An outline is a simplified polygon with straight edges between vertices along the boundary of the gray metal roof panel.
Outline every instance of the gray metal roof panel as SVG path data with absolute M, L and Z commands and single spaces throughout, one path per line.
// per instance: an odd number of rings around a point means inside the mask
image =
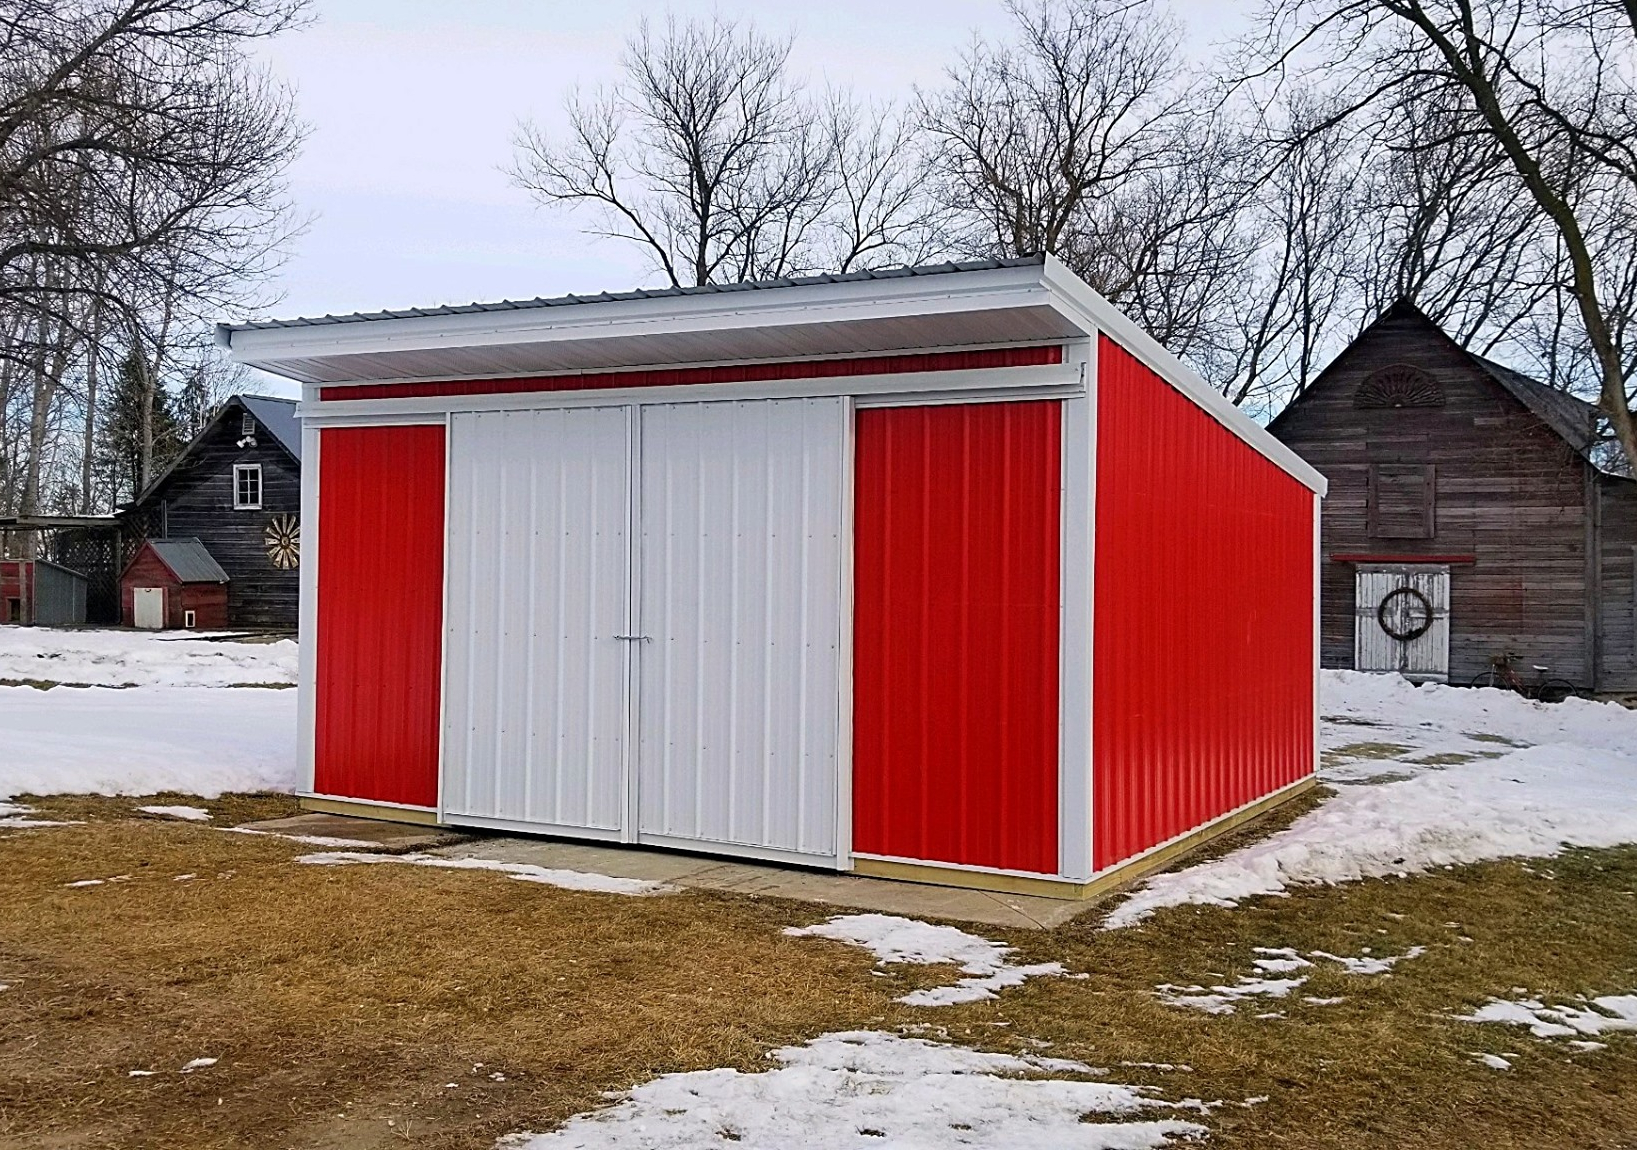
M 230 578 L 198 538 L 178 539 L 150 540 L 149 544 L 158 556 L 182 583 L 230 583 Z
M 711 294 L 773 290 L 785 288 L 983 271 L 1044 264 L 1044 255 L 1017 258 L 952 262 L 895 268 L 780 278 L 734 283 L 642 289 L 620 292 L 510 300 L 362 313 L 251 321 L 218 325 L 225 332 L 318 326 L 443 315 L 506 311 Z
M 290 454 L 299 464 L 302 450 L 300 422 L 296 415 L 296 401 L 271 397 L 251 395 L 238 395 L 238 399 L 256 419 Z

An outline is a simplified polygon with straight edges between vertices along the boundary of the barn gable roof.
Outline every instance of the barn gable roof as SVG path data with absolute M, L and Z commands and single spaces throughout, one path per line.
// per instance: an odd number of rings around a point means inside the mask
M 231 579 L 200 540 L 196 538 L 147 540 L 143 547 L 150 549 L 181 583 L 228 583 Z
M 295 411 L 295 401 L 270 397 L 235 394 L 225 401 L 206 425 L 178 454 L 125 508 L 133 508 L 148 500 L 185 464 L 196 448 L 210 437 L 230 413 L 241 409 L 248 410 L 271 435 L 273 442 L 299 465 L 301 461 L 301 443 L 300 424 Z
M 273 397 L 242 394 L 235 397 L 297 462 L 301 461 L 301 426 L 296 414 L 296 401 Z
M 1269 429 L 1273 430 L 1285 413 L 1297 405 L 1307 395 L 1313 393 L 1346 358 L 1351 351 L 1387 322 L 1408 319 L 1424 325 L 1476 368 L 1482 376 L 1497 384 L 1544 423 L 1579 455 L 1596 465 L 1592 452 L 1599 443 L 1598 426 L 1600 412 L 1596 405 L 1543 383 L 1461 346 L 1428 316 L 1408 300 L 1400 300 L 1387 309 L 1326 366 L 1302 394 L 1298 396 L 1270 422 Z

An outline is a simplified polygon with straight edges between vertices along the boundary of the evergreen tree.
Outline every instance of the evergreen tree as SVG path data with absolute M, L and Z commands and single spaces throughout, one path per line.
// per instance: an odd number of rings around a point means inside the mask
M 178 405 L 137 350 L 131 350 L 124 358 L 107 394 L 107 407 L 101 431 L 103 457 L 116 505 L 130 501 L 179 454 L 187 439 L 176 409 Z

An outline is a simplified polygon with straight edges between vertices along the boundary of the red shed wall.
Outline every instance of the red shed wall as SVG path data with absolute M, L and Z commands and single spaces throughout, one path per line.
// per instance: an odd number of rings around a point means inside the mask
M 867 409 L 858 414 L 856 481 L 854 676 L 854 850 L 863 853 L 1044 873 L 1058 871 L 1057 820 L 1060 589 L 1061 403 L 1052 401 Z
M 32 624 L 34 595 L 33 591 L 34 567 L 33 562 L 22 560 L 0 561 L 0 624 L 12 621 L 8 613 L 12 601 L 17 601 L 20 616 L 14 621 L 23 624 Z
M 1109 338 L 1101 337 L 1098 358 L 1093 660 L 1094 866 L 1101 870 L 1210 821 L 1313 772 L 1315 752 L 1314 562 L 1316 499 L 1313 492 L 1229 431 Z
M 445 453 L 443 426 L 325 428 L 320 434 L 316 697 L 314 787 L 317 793 L 428 807 L 437 803 L 443 582 Z

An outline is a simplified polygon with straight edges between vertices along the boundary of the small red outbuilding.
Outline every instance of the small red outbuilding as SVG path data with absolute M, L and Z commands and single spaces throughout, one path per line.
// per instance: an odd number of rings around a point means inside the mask
M 1316 760 L 1316 533 L 1323 480 L 1052 258 L 221 327 L 237 360 L 303 383 L 302 723 L 309 806 L 417 820 L 700 850 L 921 880 L 1077 897 L 1094 892 L 1309 785 Z
M 229 577 L 198 539 L 145 540 L 121 575 L 121 617 L 124 625 L 146 629 L 217 628 L 226 627 Z

